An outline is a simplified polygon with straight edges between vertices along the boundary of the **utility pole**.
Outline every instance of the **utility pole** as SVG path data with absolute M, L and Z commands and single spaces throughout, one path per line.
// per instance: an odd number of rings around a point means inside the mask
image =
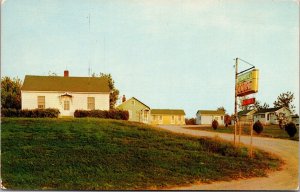
M 237 87 L 238 71 L 238 58 L 236 58 L 235 61 L 235 107 L 234 111 L 235 115 L 234 133 L 234 145 L 236 145 L 236 140 L 237 124 L 238 120 L 237 113 Z

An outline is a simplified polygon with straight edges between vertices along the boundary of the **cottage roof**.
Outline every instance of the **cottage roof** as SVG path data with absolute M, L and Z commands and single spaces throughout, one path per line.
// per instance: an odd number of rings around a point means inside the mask
M 216 115 L 214 114 L 221 115 L 225 115 L 225 111 L 221 110 L 198 110 L 197 113 L 205 114 L 212 115 Z
M 239 116 L 247 115 L 248 113 L 254 111 L 252 110 L 242 110 L 244 111 L 239 111 L 238 113 L 238 117 Z
M 152 109 L 151 112 L 151 114 L 167 115 L 185 115 L 185 114 L 184 110 L 178 109 Z
M 261 114 L 269 112 L 274 112 L 282 108 L 283 107 L 276 107 L 278 108 L 274 108 L 262 109 L 259 110 L 255 113 L 253 114 Z
M 136 98 L 135 97 L 131 97 L 131 98 L 125 101 L 117 107 L 117 108 L 121 106 L 125 103 L 132 99 L 136 100 L 137 101 L 149 109 L 151 108 Z
M 107 93 L 110 92 L 109 83 L 108 84 L 108 79 L 104 77 L 74 77 L 52 76 L 38 76 L 26 75 L 25 78 L 23 85 L 21 89 L 21 90 L 26 91 L 51 91 L 74 92 L 103 92 Z

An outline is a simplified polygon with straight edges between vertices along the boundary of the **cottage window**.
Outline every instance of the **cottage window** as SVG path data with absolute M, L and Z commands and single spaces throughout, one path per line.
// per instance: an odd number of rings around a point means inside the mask
M 154 122 L 156 120 L 156 116 L 154 115 L 152 117 Z
M 45 96 L 38 96 L 37 100 L 38 98 L 38 109 L 45 109 Z
M 64 101 L 64 110 L 70 110 L 70 101 Z
M 88 110 L 94 110 L 95 108 L 95 97 L 87 97 L 87 99 L 88 107 L 87 105 Z
M 181 121 L 181 116 L 179 115 L 178 117 L 178 121 Z
M 265 114 L 261 114 L 261 118 L 265 118 Z
M 221 120 L 223 120 L 223 116 L 221 116 Z

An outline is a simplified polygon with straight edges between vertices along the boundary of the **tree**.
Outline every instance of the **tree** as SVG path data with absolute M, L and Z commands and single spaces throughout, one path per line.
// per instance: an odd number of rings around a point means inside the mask
M 111 74 L 99 73 L 101 74 L 97 75 L 94 73 L 93 72 L 92 77 L 97 77 L 97 76 L 101 78 L 107 78 L 108 80 L 110 91 L 111 89 L 110 96 L 110 109 L 114 109 L 115 107 L 115 105 L 119 97 L 119 91 L 120 90 L 116 89 L 114 80 L 112 78 Z
M 294 94 L 289 91 L 285 92 L 287 93 L 282 93 L 277 97 L 277 101 L 274 101 L 274 107 L 287 107 L 293 114 L 294 112 L 295 107 L 292 103 L 294 99 Z
M 222 111 L 226 112 L 225 108 L 222 106 L 217 108 L 218 111 Z
M 15 78 L 11 79 L 11 78 L 6 76 L 1 78 L 1 104 L 2 108 L 9 108 L 20 109 L 21 107 L 21 90 L 22 82 L 19 78 Z
M 224 119 L 225 126 L 228 127 L 228 125 L 232 124 L 231 123 L 231 116 L 227 114 L 225 114 Z

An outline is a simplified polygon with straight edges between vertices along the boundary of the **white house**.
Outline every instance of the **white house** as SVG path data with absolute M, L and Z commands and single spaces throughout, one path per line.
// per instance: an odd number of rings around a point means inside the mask
M 21 91 L 22 105 L 22 109 L 32 109 L 57 108 L 60 112 L 60 116 L 73 116 L 75 110 L 79 109 L 84 110 L 91 110 L 95 109 L 102 110 L 109 110 L 109 96 L 110 90 L 107 78 L 91 77 L 70 77 L 68 71 L 64 71 L 64 76 L 38 76 L 26 75 Z
M 289 109 L 285 107 L 277 107 L 279 108 L 275 108 L 263 109 L 259 110 L 255 113 L 253 115 L 254 119 L 254 123 L 255 122 L 259 120 L 262 123 L 266 125 L 269 124 L 277 124 L 279 123 L 275 114 L 284 114 L 287 118 L 288 116 L 289 122 L 291 119 L 291 115 L 292 115 Z
M 196 114 L 196 124 L 211 124 L 213 120 L 217 120 L 219 124 L 220 125 L 224 125 L 224 121 L 225 111 L 221 110 L 198 110 Z

